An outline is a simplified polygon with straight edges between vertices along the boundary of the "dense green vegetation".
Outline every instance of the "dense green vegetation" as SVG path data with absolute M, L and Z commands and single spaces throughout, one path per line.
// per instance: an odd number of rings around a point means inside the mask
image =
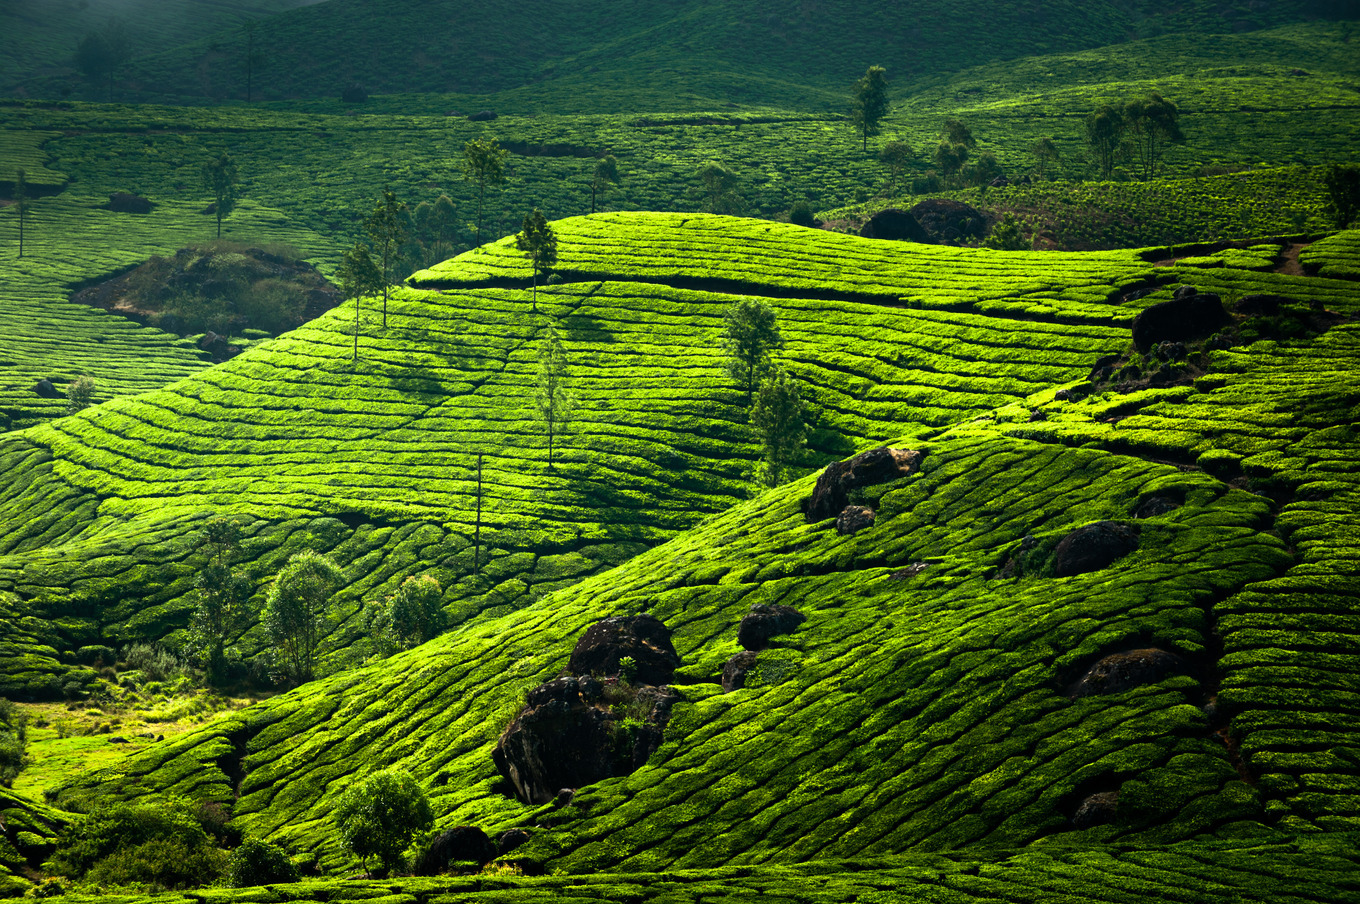
M 112 7 L 90 0 L 62 20 L 0 12 L 26 47 L 0 67 L 0 136 L 0 791 L 0 894 L 133 901 L 799 901 L 1348 901 L 1360 893 L 1360 706 L 1355 699 L 1360 487 L 1354 464 L 1360 379 L 1360 231 L 1338 232 L 1324 174 L 1357 159 L 1359 66 L 1347 4 L 907 3 L 872 10 L 848 0 L 783 7 L 711 0 L 554 3 L 224 0 L 151 35 L 182 4 Z M 525 794 L 497 739 L 576 715 L 577 700 L 604 725 L 606 776 Z M 669 680 L 617 653 L 618 672 L 562 682 L 579 637 L 603 618 L 647 613 L 668 625 L 681 665 Z M 966 202 L 977 229 L 951 247 L 850 236 L 876 211 L 929 199 Z M 816 504 L 850 455 L 887 445 L 895 468 L 852 486 L 830 514 Z M 1104 108 L 1141 144 L 1092 155 L 1087 122 Z M 336 282 L 343 304 L 308 307 L 278 285 L 297 275 Z M 1214 326 L 1148 338 L 1173 296 Z M 753 643 L 743 617 L 795 607 L 793 627 Z M 129 60 L 71 68 L 117 37 Z M 1072 565 L 1081 543 L 1119 547 L 1097 565 Z

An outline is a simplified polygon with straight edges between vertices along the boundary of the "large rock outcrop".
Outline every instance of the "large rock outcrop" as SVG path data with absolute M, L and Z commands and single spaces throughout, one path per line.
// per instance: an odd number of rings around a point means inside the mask
M 987 216 L 979 210 L 961 202 L 948 199 L 928 199 L 917 204 L 908 211 L 936 243 L 951 244 L 970 239 L 981 239 L 986 235 L 988 228 Z
M 772 637 L 791 633 L 806 620 L 805 616 L 794 608 L 783 605 L 757 604 L 752 606 L 747 615 L 743 617 L 738 630 L 738 642 L 745 650 L 754 651 L 765 649 Z
M 923 455 L 918 451 L 890 448 L 879 448 L 864 452 L 850 459 L 830 464 L 818 478 L 811 496 L 802 502 L 804 514 L 809 524 L 838 516 L 849 504 L 849 494 L 854 489 L 885 482 L 909 475 L 919 468 Z
M 1113 521 L 1101 521 L 1085 525 L 1071 532 L 1060 541 L 1054 553 L 1054 574 L 1058 577 L 1068 577 L 1103 569 L 1139 547 L 1137 532 L 1129 525 Z
M 1231 317 L 1223 307 L 1220 296 L 1213 294 L 1199 294 L 1193 287 L 1183 287 L 1175 293 L 1173 300 L 1153 305 L 1143 310 L 1135 317 L 1132 327 L 1132 336 L 1136 349 L 1145 356 L 1160 342 L 1190 342 L 1207 338 L 1231 323 Z
M 576 675 L 597 675 L 603 677 L 618 677 L 623 673 L 620 661 L 630 657 L 634 664 L 628 679 L 633 683 L 645 685 L 662 685 L 670 682 L 680 659 L 671 641 L 671 632 L 659 619 L 647 614 L 632 616 L 618 616 L 605 619 L 589 627 L 577 643 L 571 655 L 568 671 Z
M 861 237 L 876 239 L 906 241 L 921 243 L 931 243 L 931 237 L 911 213 L 897 208 L 887 208 L 876 213 L 865 223 L 860 232 Z

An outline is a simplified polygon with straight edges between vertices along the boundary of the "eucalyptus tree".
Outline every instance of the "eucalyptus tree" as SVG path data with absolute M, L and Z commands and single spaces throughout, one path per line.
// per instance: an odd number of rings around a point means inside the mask
M 619 184 L 622 180 L 616 158 L 612 155 L 607 155 L 596 162 L 591 182 L 591 213 L 596 213 L 597 195 L 602 203 L 604 195 L 609 187 Z
M 881 123 L 890 110 L 885 68 L 878 66 L 871 66 L 855 84 L 852 93 L 850 115 L 850 123 L 862 134 L 863 150 L 867 151 L 867 138 L 881 133 Z
M 217 237 L 220 238 L 222 221 L 235 208 L 238 197 L 238 169 L 234 160 L 229 154 L 223 153 L 218 157 L 204 163 L 201 171 L 203 187 L 214 195 L 214 209 L 217 225 Z
M 553 325 L 549 325 L 547 332 L 539 347 L 538 358 L 537 389 L 535 397 L 535 404 L 539 418 L 546 430 L 548 441 L 548 470 L 553 470 L 554 439 L 556 435 L 569 423 L 576 403 L 566 387 L 570 374 L 567 356 Z
M 298 684 L 311 680 L 314 676 L 316 652 L 320 642 L 327 603 L 333 591 L 342 579 L 341 570 L 330 557 L 308 550 L 304 550 L 292 556 L 276 577 L 267 594 L 263 620 L 278 673 L 288 682 Z
M 761 439 L 764 460 L 763 481 L 772 488 L 783 483 L 788 470 L 797 460 L 806 442 L 805 410 L 794 378 L 783 369 L 775 367 L 761 383 L 750 410 L 750 421 Z
M 381 289 L 383 296 L 383 329 L 387 327 L 387 311 L 390 289 L 395 283 L 395 265 L 401 246 L 407 239 L 407 234 L 403 226 L 403 220 L 407 212 L 406 205 L 398 201 L 391 188 L 384 188 L 377 204 L 364 223 L 364 229 L 378 257 L 377 263 L 381 279 Z
M 516 235 L 516 246 L 530 261 L 533 271 L 533 309 L 536 314 L 536 291 L 539 274 L 543 270 L 553 265 L 557 259 L 557 241 L 555 233 L 540 210 L 536 208 L 524 217 L 521 232 Z
M 472 139 L 465 143 L 463 150 L 462 172 L 465 180 L 476 184 L 478 192 L 476 228 L 476 243 L 479 248 L 482 242 L 482 229 L 486 189 L 490 186 L 502 184 L 506 179 L 506 162 L 509 152 L 499 146 L 495 139 Z
M 772 307 L 760 300 L 750 298 L 732 302 L 725 311 L 722 345 L 728 355 L 727 368 L 729 375 L 742 383 L 746 391 L 748 403 L 753 399 L 756 386 L 762 374 L 769 367 L 773 351 L 783 348 L 784 342 L 777 323 L 777 316 Z
M 1133 100 L 1126 103 L 1123 110 L 1123 117 L 1129 145 L 1141 169 L 1144 181 L 1155 175 L 1158 162 L 1166 143 L 1184 142 L 1184 136 L 1179 126 L 1179 110 L 1176 104 L 1163 98 L 1158 92 L 1152 92 L 1147 97 Z

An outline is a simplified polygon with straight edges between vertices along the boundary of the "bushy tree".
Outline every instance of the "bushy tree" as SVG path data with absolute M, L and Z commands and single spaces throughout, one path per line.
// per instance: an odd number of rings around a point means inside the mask
M 872 135 L 878 135 L 881 131 L 881 123 L 890 110 L 885 68 L 878 66 L 871 66 L 861 78 L 856 82 L 852 92 L 850 115 L 850 122 L 862 136 L 862 149 L 867 151 L 867 139 Z
M 87 375 L 81 375 L 73 381 L 67 392 L 67 413 L 72 414 L 83 410 L 91 405 L 96 387 L 95 381 Z
M 225 518 L 214 518 L 207 523 L 199 541 L 200 548 L 208 551 L 208 560 L 198 574 L 195 581 L 197 604 L 190 626 L 191 644 L 201 659 L 210 685 L 225 680 L 227 672 L 226 642 L 244 627 L 247 613 L 245 607 L 252 588 L 249 579 L 231 567 L 231 560 L 238 551 L 241 534 L 239 523 Z
M 553 265 L 557 259 L 557 241 L 555 233 L 540 210 L 536 208 L 524 217 L 521 232 L 516 235 L 516 246 L 530 261 L 533 271 L 533 308 L 536 313 L 536 291 L 539 274 L 543 270 Z
M 947 183 L 953 183 L 962 170 L 969 156 L 969 149 L 964 145 L 942 140 L 937 146 L 934 154 L 936 167 Z
M 1121 108 L 1106 104 L 1091 113 L 1085 120 L 1087 142 L 1099 171 L 1104 178 L 1108 179 L 1112 177 L 1115 166 L 1125 151 L 1124 141 L 1126 126 L 1124 115 Z
M 476 184 L 478 192 L 476 228 L 476 246 L 481 247 L 485 196 L 487 187 L 502 184 L 506 178 L 505 162 L 509 152 L 501 148 L 495 139 L 472 139 L 465 143 L 463 150 L 462 170 L 465 179 Z
M 399 250 L 407 236 L 402 222 L 407 212 L 406 205 L 398 200 L 391 188 L 384 188 L 377 204 L 363 224 L 365 233 L 373 247 L 381 280 L 383 299 L 383 329 L 387 327 L 387 312 L 390 288 L 395 284 L 395 266 Z
M 1157 92 L 1152 92 L 1146 97 L 1127 102 L 1123 109 L 1123 119 L 1129 145 L 1146 181 L 1154 176 L 1164 145 L 1169 142 L 1183 142 L 1184 138 L 1179 126 L 1179 108 L 1173 103 L 1165 99 Z
M 414 247 L 408 252 L 411 258 L 423 266 L 430 266 L 452 256 L 454 252 L 453 240 L 457 229 L 457 219 L 456 208 L 448 195 L 442 194 L 434 202 L 422 201 L 406 216 L 408 237 Z
M 1004 174 L 1002 169 L 995 155 L 990 152 L 983 152 L 968 172 L 969 181 L 974 185 L 986 187 Z
M 771 488 L 784 482 L 788 469 L 796 462 L 806 442 L 806 429 L 804 409 L 795 380 L 784 369 L 776 367 L 761 383 L 751 408 L 750 421 L 761 439 L 763 458 L 762 480 Z
M 726 213 L 733 213 L 739 208 L 735 192 L 739 182 L 737 175 L 730 169 L 717 161 L 710 161 L 702 166 L 696 173 L 706 199 L 709 212 L 717 214 Z
M 1328 197 L 1328 208 L 1338 228 L 1346 229 L 1360 213 L 1360 165 L 1331 165 L 1324 174 L 1323 181 Z
M 248 836 L 232 851 L 227 860 L 222 882 L 228 887 L 238 888 L 297 882 L 300 878 L 298 869 L 284 851 L 275 845 Z
M 427 796 L 409 773 L 399 768 L 392 768 L 373 773 L 348 786 L 334 812 L 343 845 L 360 859 L 366 869 L 370 858 L 377 858 L 382 873 L 389 873 L 402 865 L 404 851 L 418 832 L 429 829 L 433 824 L 433 813 Z
M 131 41 L 127 27 L 121 20 L 115 19 L 109 21 L 103 29 L 87 33 L 77 45 L 74 62 L 84 75 L 96 86 L 103 82 L 107 82 L 108 100 L 112 102 L 113 88 L 117 72 L 131 57 Z
M 1039 178 L 1044 180 L 1048 177 L 1051 167 L 1056 166 L 1061 157 L 1060 150 L 1051 138 L 1042 138 L 1032 144 L 1029 150 L 1035 161 L 1032 172 Z
M 948 118 L 945 123 L 941 138 L 952 144 L 961 145 L 971 150 L 977 148 L 976 140 L 968 126 L 960 120 L 955 118 Z
M 914 151 L 906 142 L 899 140 L 892 140 L 886 142 L 880 150 L 878 158 L 888 171 L 888 189 L 889 193 L 896 191 L 899 183 L 914 155 Z
M 327 603 L 333 590 L 342 582 L 342 571 L 329 557 L 310 550 L 305 550 L 292 556 L 276 577 L 267 595 L 263 620 L 277 671 L 284 680 L 293 683 L 302 683 L 313 679 L 316 653 L 321 637 L 321 629 Z
M 213 194 L 217 227 L 217 237 L 221 238 L 221 225 L 223 220 L 235 207 L 238 196 L 238 171 L 235 161 L 230 155 L 223 153 L 217 158 L 204 163 L 202 169 L 202 182 L 205 189 Z
M 730 303 L 724 313 L 723 347 L 728 355 L 727 370 L 732 377 L 741 382 L 746 391 L 748 403 L 752 400 L 758 380 L 770 363 L 772 352 L 783 348 L 784 344 L 773 308 L 758 299 L 744 299 Z
M 167 798 L 143 798 L 133 802 L 97 801 L 64 832 L 54 857 L 45 865 L 51 872 L 96 884 L 123 885 L 142 883 L 174 890 L 209 884 L 220 874 L 225 860 L 189 802 Z
M 597 195 L 602 203 L 605 192 L 612 186 L 619 184 L 622 180 L 616 158 L 612 155 L 607 155 L 596 162 L 591 183 L 591 213 L 596 212 Z
M 565 352 L 554 327 L 550 325 L 539 349 L 538 360 L 537 388 L 535 402 L 538 415 L 546 429 L 548 438 L 548 469 L 553 470 L 553 455 L 555 434 L 563 429 L 570 421 L 574 407 L 574 399 L 567 390 L 566 383 L 569 378 L 569 366 Z
M 1027 249 L 1029 246 L 1024 237 L 1019 223 L 1012 214 L 1006 212 L 994 226 L 989 236 L 984 240 L 983 245 L 992 249 L 1013 251 Z
M 26 719 L 9 700 L 0 697 L 0 785 L 10 787 L 26 763 L 25 753 L 27 740 Z
M 342 295 L 346 300 L 353 299 L 355 303 L 355 317 L 352 360 L 357 361 L 358 346 L 361 322 L 362 298 L 374 295 L 384 287 L 382 273 L 372 259 L 368 249 L 363 243 L 356 243 L 344 256 L 339 269 L 340 286 Z
M 385 598 L 376 608 L 370 620 L 370 629 L 379 648 L 385 653 L 414 648 L 440 635 L 447 622 L 442 605 L 442 587 L 432 575 L 406 577 L 396 592 Z

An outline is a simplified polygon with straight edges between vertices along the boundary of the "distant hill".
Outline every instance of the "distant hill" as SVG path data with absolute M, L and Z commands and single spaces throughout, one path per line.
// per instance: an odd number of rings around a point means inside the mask
M 374 93 L 436 92 L 486 95 L 566 81 L 576 86 L 563 112 L 593 112 L 605 109 L 704 109 L 727 103 L 748 107 L 776 104 L 839 109 L 845 88 L 870 64 L 884 65 L 900 87 L 924 77 L 1018 57 L 1089 49 L 1160 34 L 1248 31 L 1328 13 L 1326 5 L 1135 2 L 1056 0 L 1032 5 L 970 0 L 945 6 L 923 0 L 884 5 L 857 0 L 820 0 L 795 6 L 747 0 L 580 0 L 569 5 L 543 0 L 490 0 L 474 4 L 451 0 L 414 4 L 392 0 L 331 0 L 271 17 L 258 42 L 257 99 L 335 98 L 351 83 Z M 239 99 L 244 97 L 245 39 L 239 29 L 223 30 L 154 54 L 146 45 L 120 80 L 118 96 L 125 100 Z M 50 93 L 58 83 L 39 79 L 30 90 Z

